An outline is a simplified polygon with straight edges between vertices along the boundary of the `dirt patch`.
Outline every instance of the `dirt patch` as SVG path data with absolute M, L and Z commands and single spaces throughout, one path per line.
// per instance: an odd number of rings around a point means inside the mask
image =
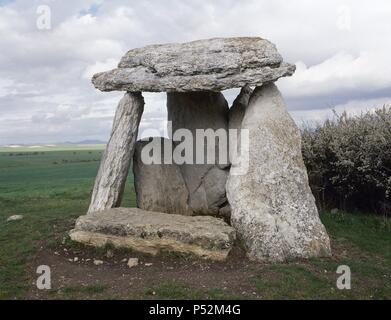
M 251 280 L 260 268 L 261 264 L 249 262 L 241 248 L 235 247 L 226 262 L 215 262 L 182 255 L 164 254 L 153 256 L 130 252 L 123 252 L 110 249 L 98 253 L 91 249 L 82 250 L 63 246 L 53 249 L 42 247 L 30 261 L 28 270 L 32 285 L 25 299 L 102 298 L 131 299 L 146 298 L 165 298 L 158 295 L 161 285 L 167 291 L 181 290 L 184 297 L 205 299 L 212 298 L 241 298 L 261 298 L 256 292 L 255 284 Z M 51 268 L 52 290 L 48 291 L 36 289 L 35 280 L 38 276 L 35 269 L 40 265 L 47 265 Z M 126 265 L 129 258 L 139 258 L 139 264 L 131 269 Z M 94 258 L 103 261 L 103 265 L 94 265 Z

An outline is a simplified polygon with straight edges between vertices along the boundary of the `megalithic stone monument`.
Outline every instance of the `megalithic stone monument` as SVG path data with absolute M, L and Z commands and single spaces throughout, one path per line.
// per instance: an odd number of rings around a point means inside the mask
M 295 66 L 284 62 L 274 45 L 267 40 L 256 37 L 218 38 L 179 44 L 152 45 L 128 51 L 115 69 L 93 75 L 92 83 L 101 91 L 117 90 L 126 92 L 118 107 L 111 136 L 104 153 L 94 187 L 88 214 L 79 218 L 70 235 L 73 240 L 97 246 L 109 243 L 151 253 L 167 250 L 187 252 L 212 259 L 221 260 L 226 258 L 236 238 L 242 242 L 249 258 L 258 261 L 280 261 L 297 257 L 327 256 L 331 254 L 329 236 L 320 220 L 308 182 L 307 172 L 302 159 L 300 132 L 286 110 L 283 99 L 274 82 L 280 78 L 294 74 Z M 237 129 L 242 137 L 248 136 L 247 154 L 237 153 L 223 164 L 218 158 L 212 163 L 143 163 L 142 153 L 148 142 L 136 140 L 144 103 L 141 92 L 166 92 L 168 96 L 167 108 L 173 129 L 186 129 L 193 135 L 198 129 L 226 130 Z M 133 156 L 133 167 L 138 209 L 114 209 L 120 206 L 126 178 Z M 221 91 L 229 88 L 241 88 L 241 92 L 230 109 Z M 155 145 L 174 146 L 178 143 L 172 136 L 167 139 L 152 139 Z M 238 146 L 230 138 L 227 152 L 237 151 Z M 245 172 L 235 170 L 245 162 Z M 215 150 L 224 151 L 219 143 Z M 158 156 L 166 150 L 159 149 Z M 191 152 L 200 152 L 196 147 Z

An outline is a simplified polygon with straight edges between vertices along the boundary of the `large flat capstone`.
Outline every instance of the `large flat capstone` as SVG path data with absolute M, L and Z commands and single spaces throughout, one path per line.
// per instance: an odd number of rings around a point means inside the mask
M 100 247 L 110 244 L 116 247 L 123 247 L 146 253 L 155 254 L 162 250 L 189 253 L 214 260 L 225 260 L 235 240 L 235 230 L 222 220 L 209 216 L 188 216 L 147 211 L 136 208 L 115 208 L 82 216 L 77 219 L 75 229 L 71 230 L 70 235 L 72 240 L 86 244 Z
M 257 37 L 237 37 L 235 38 L 216 38 L 183 43 L 152 45 L 128 51 L 119 63 L 118 68 L 110 71 L 94 74 L 92 81 L 96 88 L 103 91 L 111 91 L 115 90 L 136 92 L 140 91 L 163 92 L 214 91 L 218 92 L 225 89 L 242 87 L 246 85 L 259 86 L 266 82 L 275 81 L 281 77 L 293 75 L 296 66 L 284 62 L 275 45 L 267 40 Z

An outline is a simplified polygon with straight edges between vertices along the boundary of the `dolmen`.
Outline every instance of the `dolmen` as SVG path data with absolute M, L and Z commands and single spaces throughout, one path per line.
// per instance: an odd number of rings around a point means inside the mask
M 320 220 L 308 181 L 307 172 L 302 159 L 300 132 L 287 111 L 284 101 L 275 83 L 279 78 L 293 75 L 296 66 L 284 62 L 273 43 L 258 37 L 238 37 L 201 40 L 179 44 L 158 44 L 130 50 L 123 56 L 116 69 L 94 75 L 91 82 L 101 91 L 125 91 L 124 96 L 117 107 L 112 132 L 100 164 L 87 215 L 79 217 L 70 235 L 73 240 L 95 246 L 113 245 L 155 254 L 163 250 L 191 253 L 201 257 L 216 260 L 225 260 L 235 242 L 242 246 L 250 260 L 275 262 L 295 258 L 305 258 L 331 255 L 329 236 Z M 142 92 L 167 92 L 168 137 L 150 137 L 138 140 L 138 130 L 144 107 Z M 128 171 L 132 165 L 137 204 L 137 208 L 120 208 Z M 240 88 L 240 92 L 230 108 L 221 90 Z

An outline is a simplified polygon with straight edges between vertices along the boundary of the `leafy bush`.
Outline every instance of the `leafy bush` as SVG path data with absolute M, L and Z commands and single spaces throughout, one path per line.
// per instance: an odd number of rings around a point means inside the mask
M 335 118 L 313 128 L 307 126 L 302 131 L 303 141 L 302 145 L 303 157 L 308 170 L 311 188 L 321 209 L 336 207 L 347 209 L 374 210 L 381 213 L 390 212 L 391 186 L 391 107 L 386 106 L 373 112 L 364 113 L 359 116 L 348 116 L 346 112 L 339 115 L 335 113 Z

